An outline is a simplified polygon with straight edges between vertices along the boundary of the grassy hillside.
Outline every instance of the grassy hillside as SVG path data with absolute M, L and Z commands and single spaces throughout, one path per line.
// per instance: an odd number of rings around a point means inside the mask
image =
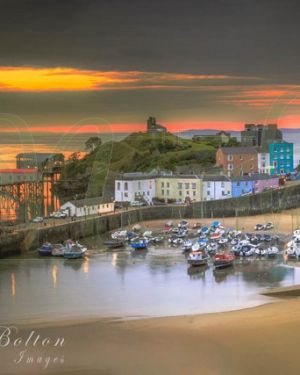
M 190 140 L 180 138 L 170 133 L 153 135 L 145 133 L 134 133 L 120 141 L 111 141 L 103 144 L 87 155 L 82 159 L 67 162 L 61 177 L 62 182 L 60 182 L 57 188 L 59 194 L 63 200 L 73 199 L 76 195 L 78 197 L 89 196 L 97 196 L 103 194 L 107 196 L 114 196 L 114 186 L 113 182 L 116 175 L 122 172 L 149 171 L 155 168 L 161 170 L 166 169 L 175 171 L 177 166 L 196 164 L 205 167 L 215 164 L 216 145 L 207 142 L 194 142 Z

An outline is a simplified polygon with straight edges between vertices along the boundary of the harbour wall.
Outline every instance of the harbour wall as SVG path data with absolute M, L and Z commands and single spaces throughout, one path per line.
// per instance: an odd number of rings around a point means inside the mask
M 190 205 L 176 205 L 143 207 L 98 217 L 89 217 L 79 220 L 65 223 L 61 222 L 56 226 L 49 226 L 24 230 L 14 233 L 0 236 L 0 257 L 25 252 L 32 249 L 36 249 L 40 244 L 46 241 L 55 242 L 63 241 L 68 238 L 78 239 L 91 236 L 100 235 L 105 235 L 107 232 L 143 221 L 154 220 L 205 218 L 240 217 L 274 212 L 278 212 L 288 209 L 300 207 L 300 184 L 283 188 L 275 191 L 271 190 L 260 194 L 246 196 L 238 198 L 232 198 L 221 200 L 197 202 Z

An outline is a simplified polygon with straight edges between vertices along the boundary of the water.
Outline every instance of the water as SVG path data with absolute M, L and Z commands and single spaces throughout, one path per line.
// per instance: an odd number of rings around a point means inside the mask
M 258 292 L 270 287 L 300 284 L 300 269 L 284 266 L 280 260 L 238 260 L 233 269 L 214 271 L 212 265 L 207 268 L 189 269 L 185 258 L 180 249 L 169 249 L 150 248 L 148 252 L 133 255 L 129 249 L 112 253 L 99 253 L 95 252 L 86 259 L 80 260 L 65 260 L 61 258 L 20 258 L 2 259 L 0 267 L 0 321 L 11 322 L 38 318 L 42 320 L 93 316 L 130 318 L 128 317 L 162 316 L 213 312 L 237 309 L 257 305 L 270 300 L 266 297 L 262 296 Z

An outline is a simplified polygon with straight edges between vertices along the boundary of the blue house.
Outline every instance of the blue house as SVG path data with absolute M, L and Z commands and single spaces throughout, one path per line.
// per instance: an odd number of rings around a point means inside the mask
M 291 173 L 294 169 L 294 154 L 293 143 L 290 143 L 284 141 L 273 143 L 269 143 L 270 165 L 270 175 L 277 174 L 284 174 Z
M 254 178 L 251 178 L 251 176 L 243 176 L 239 177 L 233 177 L 231 181 L 232 185 L 232 197 L 238 197 L 249 194 L 254 193 L 255 187 L 255 183 Z

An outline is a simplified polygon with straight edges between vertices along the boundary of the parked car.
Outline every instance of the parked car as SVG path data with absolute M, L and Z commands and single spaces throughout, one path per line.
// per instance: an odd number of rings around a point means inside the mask
M 65 218 L 67 217 L 67 213 L 62 211 L 56 211 L 52 213 L 51 212 L 50 217 L 55 218 Z
M 146 206 L 146 202 L 137 201 L 133 201 L 132 203 L 131 201 L 131 206 L 133 207 L 137 207 Z
M 32 221 L 32 222 L 37 223 L 41 223 L 45 220 L 44 219 L 43 217 L 36 216 L 38 217 L 35 217 Z
M 262 224 L 257 224 L 254 226 L 254 230 L 263 230 L 264 229 L 264 225 Z
M 267 222 L 269 223 L 264 224 L 264 228 L 262 229 L 266 230 L 270 230 L 274 228 L 274 226 L 272 222 Z

